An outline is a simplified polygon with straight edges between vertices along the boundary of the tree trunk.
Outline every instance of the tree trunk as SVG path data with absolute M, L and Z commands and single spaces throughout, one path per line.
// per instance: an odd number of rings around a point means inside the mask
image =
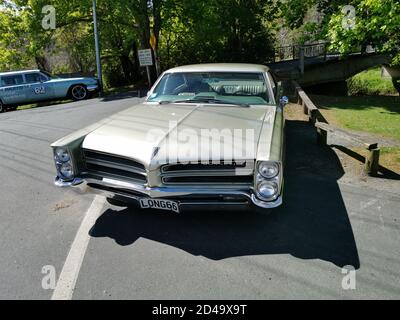
M 135 81 L 135 70 L 134 65 L 128 55 L 122 54 L 119 57 L 126 82 L 130 84 Z
M 35 61 L 39 69 L 50 73 L 51 72 L 51 68 L 48 61 L 46 57 L 42 56 L 36 56 L 35 59 Z
M 392 81 L 393 85 L 398 92 L 400 96 L 400 79 L 396 79 L 392 78 Z

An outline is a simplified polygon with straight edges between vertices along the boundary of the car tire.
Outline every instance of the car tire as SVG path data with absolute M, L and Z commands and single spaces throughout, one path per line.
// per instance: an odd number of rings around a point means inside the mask
M 7 111 L 5 109 L 5 107 L 1 100 L 0 101 L 0 113 Z
M 88 96 L 88 91 L 85 85 L 79 84 L 71 87 L 70 92 L 70 97 L 75 101 L 79 101 L 87 99 L 89 95 Z

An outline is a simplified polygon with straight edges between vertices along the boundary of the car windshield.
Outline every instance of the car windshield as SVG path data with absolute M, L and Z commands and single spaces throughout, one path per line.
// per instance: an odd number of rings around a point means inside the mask
M 175 73 L 166 73 L 162 78 L 152 93 L 146 100 L 150 102 L 169 103 L 181 103 L 186 101 L 192 103 L 198 101 L 204 103 L 210 103 L 244 105 L 261 105 L 270 104 L 273 102 L 269 94 L 266 80 L 263 73 L 223 72 L 179 72 Z

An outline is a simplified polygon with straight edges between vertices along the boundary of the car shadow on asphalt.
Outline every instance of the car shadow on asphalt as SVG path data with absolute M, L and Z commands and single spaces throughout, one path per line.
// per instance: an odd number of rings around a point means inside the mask
M 108 237 L 114 239 L 117 244 L 124 246 L 132 245 L 138 238 L 145 238 L 175 247 L 194 255 L 200 255 L 213 260 L 218 260 L 233 257 L 255 255 L 289 254 L 302 259 L 319 259 L 330 262 L 339 267 L 350 265 L 357 269 L 360 267 L 359 257 L 352 229 L 337 181 L 344 173 L 336 154 L 329 147 L 318 147 L 315 142 L 315 133 L 311 127 L 302 121 L 286 121 L 287 142 L 286 157 L 284 203 L 281 207 L 274 209 L 267 215 L 250 212 L 192 212 L 179 214 L 135 209 L 107 209 L 98 219 L 90 232 L 91 237 Z

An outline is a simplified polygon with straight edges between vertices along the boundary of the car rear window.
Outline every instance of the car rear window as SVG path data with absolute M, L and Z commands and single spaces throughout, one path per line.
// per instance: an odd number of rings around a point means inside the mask
M 7 86 L 18 85 L 23 83 L 23 79 L 22 75 L 14 75 L 10 76 L 2 76 L 1 81 L 1 85 L 3 86 Z

